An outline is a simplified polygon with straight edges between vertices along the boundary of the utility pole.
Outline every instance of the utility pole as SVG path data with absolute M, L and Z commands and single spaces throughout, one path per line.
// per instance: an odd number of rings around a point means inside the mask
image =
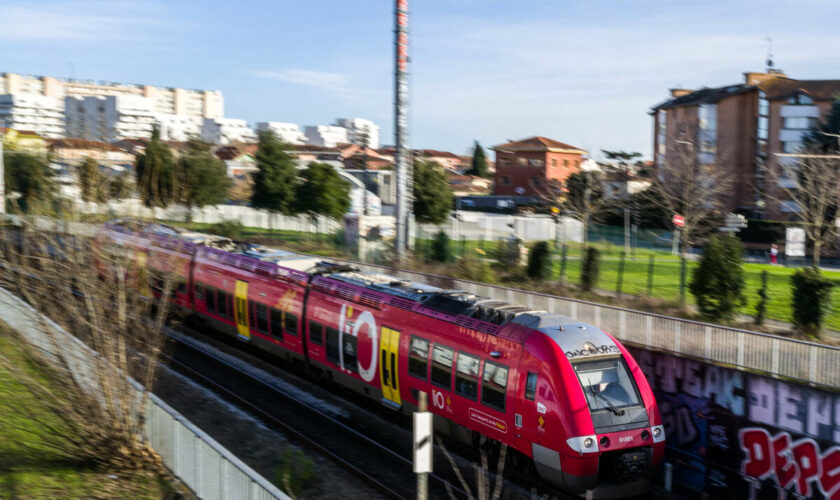
M 408 219 L 410 210 L 409 181 L 411 174 L 410 152 L 407 139 L 408 115 L 408 0 L 396 0 L 395 17 L 395 139 L 396 153 L 395 157 L 396 169 L 396 228 L 395 257 L 397 261 L 403 260 L 408 245 Z
M 5 185 L 4 180 L 5 176 L 4 165 L 4 154 L 5 124 L 5 119 L 0 122 L 0 215 L 5 214 Z

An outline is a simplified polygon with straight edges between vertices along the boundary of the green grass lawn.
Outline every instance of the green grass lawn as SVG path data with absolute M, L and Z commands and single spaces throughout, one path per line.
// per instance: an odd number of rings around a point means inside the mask
M 43 409 L 22 384 L 15 380 L 7 366 L 25 367 L 29 375 L 45 379 L 27 360 L 20 347 L 11 339 L 7 328 L 0 323 L 0 498 L 61 498 L 65 499 L 84 498 L 112 498 L 157 499 L 170 497 L 174 489 L 161 478 L 150 474 L 124 474 L 91 469 L 78 463 L 72 454 L 56 450 L 48 445 L 46 430 L 41 426 L 35 424 L 25 415 L 38 415 L 50 425 L 65 431 L 60 421 Z

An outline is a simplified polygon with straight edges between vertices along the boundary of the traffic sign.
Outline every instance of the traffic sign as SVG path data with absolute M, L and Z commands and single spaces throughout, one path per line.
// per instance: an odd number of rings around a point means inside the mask
M 672 218 L 672 223 L 676 226 L 681 228 L 684 227 L 685 222 L 684 217 L 678 214 L 674 214 Z

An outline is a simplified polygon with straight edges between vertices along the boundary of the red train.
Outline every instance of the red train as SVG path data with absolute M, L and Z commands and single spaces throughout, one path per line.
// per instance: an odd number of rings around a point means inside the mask
M 598 328 L 566 317 L 484 298 L 330 264 L 314 258 L 258 246 L 236 244 L 223 238 L 180 231 L 153 223 L 134 230 L 121 220 L 106 224 L 99 237 L 133 248 L 139 264 L 150 272 L 173 271 L 179 279 L 171 300 L 212 324 L 217 329 L 272 352 L 319 369 L 337 382 L 404 413 L 415 411 L 419 390 L 429 394 L 431 412 L 440 415 L 435 428 L 472 443 L 482 435 L 504 443 L 531 459 L 540 477 L 562 489 L 574 492 L 618 486 L 624 496 L 646 492 L 649 475 L 665 453 L 665 433 L 654 396 L 637 363 L 620 342 Z

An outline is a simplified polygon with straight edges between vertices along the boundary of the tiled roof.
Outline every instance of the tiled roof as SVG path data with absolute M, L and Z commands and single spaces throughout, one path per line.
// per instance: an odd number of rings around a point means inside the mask
M 423 149 L 421 150 L 415 150 L 415 153 L 423 156 L 434 157 L 439 157 L 456 159 L 460 159 L 460 157 L 450 152 L 445 151 L 441 151 L 429 149 Z
M 49 140 L 51 149 L 65 148 L 68 149 L 95 149 L 105 151 L 122 151 L 120 148 L 106 143 L 96 141 L 80 139 L 71 139 L 64 138 L 60 139 L 53 139 Z
M 653 111 L 677 107 L 716 103 L 728 97 L 745 93 L 760 89 L 766 93 L 768 100 L 778 100 L 785 99 L 799 92 L 803 93 L 816 100 L 830 100 L 840 93 L 840 80 L 797 80 L 780 76 L 766 80 L 756 85 L 736 84 L 715 88 L 703 88 L 680 97 L 669 99 L 654 107 Z
M 840 93 L 840 80 L 795 80 L 787 78 L 775 78 L 765 82 L 759 86 L 767 95 L 768 100 L 775 100 L 784 99 L 799 92 L 801 92 L 816 100 L 831 100 Z
M 492 149 L 497 150 L 516 150 L 520 149 L 535 150 L 541 150 L 558 149 L 571 150 L 583 152 L 580 148 L 555 140 L 540 136 L 532 137 L 516 141 L 511 141 L 501 145 L 494 146 Z

